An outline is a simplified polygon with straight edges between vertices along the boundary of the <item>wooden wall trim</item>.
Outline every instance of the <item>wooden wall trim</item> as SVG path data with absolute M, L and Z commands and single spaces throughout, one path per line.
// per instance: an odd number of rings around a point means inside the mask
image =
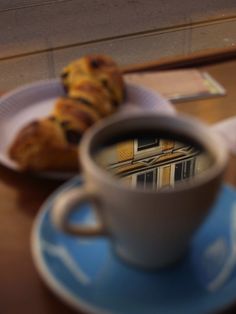
M 122 69 L 123 73 L 128 73 L 141 71 L 160 70 L 167 70 L 180 68 L 185 67 L 189 67 L 200 66 L 200 65 L 217 63 L 225 61 L 236 58 L 236 46 L 231 48 L 215 49 L 209 49 L 196 52 L 189 55 L 183 55 L 172 57 L 167 57 L 159 59 L 155 61 L 139 64 L 135 64 L 123 67 Z

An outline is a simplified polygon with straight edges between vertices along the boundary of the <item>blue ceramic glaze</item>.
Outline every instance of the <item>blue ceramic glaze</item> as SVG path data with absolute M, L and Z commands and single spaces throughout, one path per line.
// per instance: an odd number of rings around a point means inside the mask
M 51 196 L 45 203 L 35 221 L 32 236 L 32 248 L 34 260 L 37 268 L 44 280 L 55 293 L 67 303 L 78 309 L 82 309 L 91 313 L 150 314 L 154 313 L 171 314 L 181 314 L 186 313 L 190 314 L 209 313 L 227 306 L 236 299 L 236 269 L 232 255 L 234 250 L 234 226 L 236 206 L 236 193 L 233 188 L 224 185 L 214 207 L 205 222 L 194 236 L 188 251 L 181 261 L 171 267 L 156 271 L 146 271 L 134 268 L 126 264 L 116 257 L 112 250 L 109 240 L 101 237 L 91 238 L 85 238 L 69 236 L 55 230 L 51 222 L 50 213 L 53 201 L 58 194 L 73 187 L 81 185 L 82 181 L 80 177 L 76 177 L 64 185 Z M 84 205 L 82 210 L 71 217 L 74 222 L 90 222 L 95 219 L 91 213 L 89 205 Z M 231 269 L 227 268 L 231 262 Z

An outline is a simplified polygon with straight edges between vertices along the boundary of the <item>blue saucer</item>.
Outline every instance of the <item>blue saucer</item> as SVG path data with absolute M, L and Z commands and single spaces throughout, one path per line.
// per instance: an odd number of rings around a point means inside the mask
M 55 197 L 60 193 L 73 187 L 81 185 L 81 177 L 76 177 L 64 185 L 47 200 L 36 218 L 32 235 L 32 249 L 34 261 L 38 271 L 46 283 L 60 298 L 77 309 L 81 309 L 90 313 L 150 314 L 155 313 L 169 314 L 188 313 L 208 313 L 225 307 L 236 300 L 236 268 L 234 264 L 234 237 L 236 223 L 236 193 L 233 188 L 224 185 L 216 203 L 205 223 L 193 238 L 191 246 L 183 259 L 177 265 L 154 272 L 149 272 L 130 267 L 114 256 L 107 238 L 84 238 L 68 236 L 55 230 L 50 220 L 50 210 Z M 73 221 L 90 221 L 94 219 L 88 205 L 84 205 L 83 209 L 72 217 Z

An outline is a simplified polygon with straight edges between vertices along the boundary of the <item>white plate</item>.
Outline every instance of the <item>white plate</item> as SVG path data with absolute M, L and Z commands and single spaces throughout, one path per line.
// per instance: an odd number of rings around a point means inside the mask
M 0 132 L 1 136 L 0 147 L 0 162 L 7 167 L 16 171 L 20 171 L 18 165 L 10 159 L 7 152 L 10 144 L 11 144 L 19 131 L 23 127 L 33 120 L 48 116 L 52 110 L 57 98 L 66 95 L 59 79 L 41 81 L 18 88 L 0 98 Z M 126 89 L 127 93 L 126 102 L 121 107 L 121 111 L 140 111 L 140 110 L 160 112 L 174 115 L 175 111 L 171 104 L 157 93 L 142 87 L 136 85 L 126 84 Z M 47 177 L 61 179 L 73 176 L 76 173 L 54 172 L 41 172 L 37 174 Z

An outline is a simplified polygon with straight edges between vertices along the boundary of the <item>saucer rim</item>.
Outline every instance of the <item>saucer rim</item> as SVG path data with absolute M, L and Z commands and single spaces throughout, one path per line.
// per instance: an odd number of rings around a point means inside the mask
M 40 237 L 40 228 L 42 224 L 44 217 L 49 209 L 49 205 L 51 204 L 55 197 L 59 193 L 68 189 L 76 183 L 83 181 L 82 176 L 78 175 L 62 185 L 57 189 L 48 197 L 40 208 L 35 218 L 32 229 L 30 239 L 30 243 L 31 251 L 35 267 L 53 293 L 59 297 L 59 299 L 64 300 L 68 305 L 77 310 L 79 309 L 92 314 L 113 314 L 97 307 L 94 307 L 89 304 L 76 296 L 74 296 L 72 292 L 67 291 L 61 283 L 53 276 L 43 258 L 41 253 L 40 246 L 40 241 L 38 241 Z
M 75 296 L 72 291 L 68 291 L 52 273 L 46 263 L 41 253 L 40 242 L 40 229 L 42 225 L 43 220 L 56 196 L 63 191 L 69 189 L 75 185 L 82 183 L 84 180 L 81 175 L 77 175 L 68 181 L 63 184 L 58 188 L 44 201 L 37 214 L 34 221 L 31 232 L 30 241 L 30 245 L 32 256 L 34 263 L 36 269 L 42 278 L 45 283 L 56 296 L 62 301 L 70 307 L 76 310 L 81 310 L 91 314 L 114 314 L 114 312 L 90 304 L 82 299 L 77 295 Z M 235 303 L 236 305 L 236 292 L 235 294 L 235 298 L 230 301 L 208 310 L 209 313 L 213 313 L 215 311 L 220 312 L 228 309 Z M 234 190 L 235 192 L 235 187 L 233 185 L 223 182 L 221 189 L 225 187 L 230 190 Z

